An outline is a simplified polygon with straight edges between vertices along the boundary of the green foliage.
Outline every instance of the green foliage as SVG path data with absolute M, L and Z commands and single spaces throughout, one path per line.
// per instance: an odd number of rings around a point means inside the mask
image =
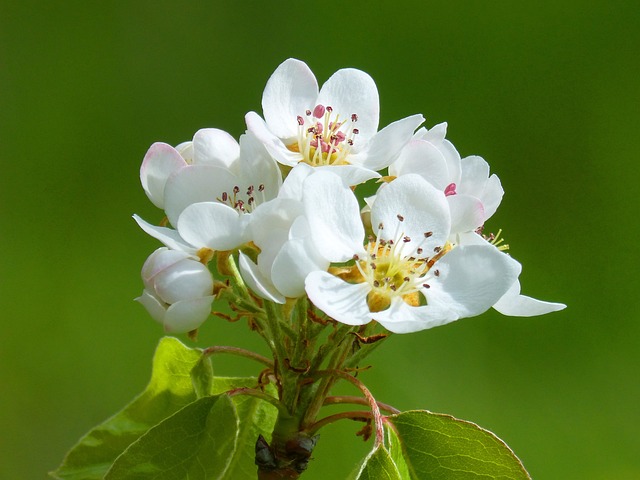
M 367 457 L 358 475 L 357 480 L 402 480 L 410 477 L 405 477 L 401 476 L 396 464 L 392 458 L 388 450 L 384 446 L 380 446 L 371 452 Z
M 257 386 L 257 378 L 214 378 L 209 358 L 203 355 L 201 350 L 188 348 L 175 338 L 167 337 L 161 340 L 154 356 L 151 380 L 144 392 L 117 414 L 90 431 L 70 451 L 59 468 L 50 475 L 61 480 L 136 479 L 154 478 L 165 479 L 218 477 L 224 473 L 226 478 L 249 478 L 255 474 L 254 455 L 255 442 L 259 435 L 270 436 L 277 414 L 275 407 L 255 397 L 243 395 L 230 397 L 222 394 L 236 388 Z M 274 387 L 266 387 L 265 391 L 274 395 Z
M 491 433 L 470 422 L 463 421 L 448 415 L 436 414 L 426 411 L 409 411 L 389 417 L 392 428 L 388 431 L 389 437 L 390 458 L 398 465 L 398 470 L 406 472 L 400 478 L 415 480 L 461 480 L 483 478 L 505 480 L 526 480 L 530 477 L 519 460 L 504 442 Z
M 222 477 L 236 447 L 238 421 L 232 401 L 227 395 L 203 397 L 188 405 L 150 430 L 138 440 L 129 446 L 125 452 L 119 456 L 105 477 L 105 480 L 143 480 L 147 479 L 166 480 L 204 480 Z
M 121 411 L 85 435 L 70 451 L 59 468 L 52 475 L 56 478 L 68 480 L 97 480 L 102 479 L 117 457 L 131 444 L 152 427 L 182 408 L 197 399 L 190 374 L 193 368 L 201 362 L 201 350 L 187 348 L 175 338 L 165 337 L 160 342 L 155 352 L 151 379 L 144 392 Z M 198 374 L 198 383 L 205 382 Z

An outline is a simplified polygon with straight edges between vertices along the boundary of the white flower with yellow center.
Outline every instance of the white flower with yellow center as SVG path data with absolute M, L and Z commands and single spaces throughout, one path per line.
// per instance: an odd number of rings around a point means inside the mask
M 402 176 L 380 190 L 371 211 L 372 224 L 377 231 L 375 236 L 368 237 L 366 247 L 362 242 L 364 233 L 355 196 L 338 181 L 320 178 L 314 180 L 324 182 L 323 188 L 310 189 L 310 203 L 322 204 L 323 208 L 307 212 L 307 219 L 319 253 L 334 262 L 344 263 L 327 271 L 313 271 L 306 278 L 306 290 L 311 301 L 328 315 L 343 323 L 359 326 L 375 320 L 394 333 L 407 333 L 445 324 L 460 318 L 478 315 L 492 306 L 515 281 L 520 271 L 520 264 L 488 244 L 452 248 L 448 241 L 451 225 L 448 203 L 443 192 L 437 189 L 419 175 L 410 174 Z
M 292 167 L 302 162 L 317 168 L 330 168 L 350 185 L 355 185 L 380 176 L 377 171 L 386 168 L 397 156 L 402 147 L 410 140 L 415 130 L 425 119 L 420 115 L 414 115 L 395 122 L 378 132 L 379 112 L 379 101 L 377 87 L 369 75 L 359 70 L 350 68 L 336 71 L 319 91 L 316 78 L 305 63 L 294 59 L 288 59 L 279 66 L 269 79 L 264 91 L 262 101 L 264 120 L 253 111 L 246 115 L 247 126 L 264 144 L 273 157 L 282 164 Z

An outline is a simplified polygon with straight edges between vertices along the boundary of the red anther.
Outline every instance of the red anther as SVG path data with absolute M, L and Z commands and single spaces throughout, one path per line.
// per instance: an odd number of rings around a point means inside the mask
M 324 116 L 325 112 L 325 108 L 324 106 L 319 104 L 319 105 L 316 106 L 313 111 L 313 116 L 316 118 L 321 118 Z
M 445 188 L 444 192 L 445 196 L 457 195 L 456 194 L 456 185 L 455 183 L 451 183 Z
M 352 122 L 356 122 L 358 119 L 357 113 L 356 115 L 355 113 L 351 115 L 351 120 Z
M 359 135 L 359 129 L 354 128 L 353 130 L 353 134 L 357 135 L 358 133 Z
M 299 126 L 303 126 L 304 124 L 304 120 L 301 116 L 297 116 L 297 122 Z

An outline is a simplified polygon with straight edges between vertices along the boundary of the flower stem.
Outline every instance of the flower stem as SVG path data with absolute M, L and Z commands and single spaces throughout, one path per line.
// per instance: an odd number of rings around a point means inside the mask
M 254 360 L 263 364 L 268 367 L 273 368 L 273 362 L 267 358 L 254 352 L 240 348 L 236 347 L 228 346 L 212 346 L 206 348 L 202 351 L 203 355 L 212 355 L 220 353 L 225 353 L 240 356 Z

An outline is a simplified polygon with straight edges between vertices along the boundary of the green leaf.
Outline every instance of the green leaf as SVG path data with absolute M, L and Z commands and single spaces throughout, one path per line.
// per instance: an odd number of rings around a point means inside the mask
M 214 478 L 220 478 L 224 475 L 232 455 L 236 447 L 238 421 L 233 403 L 227 395 L 203 397 L 188 405 L 150 430 L 127 448 L 123 454 L 119 456 L 104 478 L 108 480 L 208 480 Z
M 408 469 L 409 476 L 404 478 L 415 480 L 462 480 L 483 478 L 501 480 L 531 480 L 520 461 L 504 442 L 490 432 L 470 422 L 463 421 L 448 415 L 436 414 L 426 411 L 409 411 L 388 417 L 396 431 L 398 442 L 393 439 L 393 433 L 390 434 L 391 458 L 403 458 Z
M 67 480 L 101 480 L 116 459 L 128 446 L 151 428 L 186 405 L 196 400 L 197 396 L 192 383 L 191 372 L 197 365 L 201 365 L 195 374 L 194 382 L 201 390 L 208 381 L 206 367 L 203 363 L 200 349 L 190 349 L 173 337 L 164 337 L 159 343 L 153 359 L 153 369 L 150 382 L 143 393 L 121 411 L 85 435 L 70 451 L 59 468 L 51 474 L 55 478 Z
M 260 434 L 269 440 L 277 417 L 277 409 L 272 405 L 255 397 L 244 395 L 238 395 L 232 397 L 237 410 L 239 425 L 237 447 L 226 471 L 225 478 L 230 479 L 256 478 L 255 451 L 255 444 Z M 257 378 L 224 378 L 216 377 L 214 381 L 212 393 L 217 394 L 241 387 L 255 388 L 258 383 Z M 270 384 L 265 389 L 265 393 L 276 396 L 276 388 Z
M 390 454 L 384 446 L 380 446 L 372 451 L 365 459 L 357 477 L 357 480 L 402 480 L 409 477 L 402 477 Z

